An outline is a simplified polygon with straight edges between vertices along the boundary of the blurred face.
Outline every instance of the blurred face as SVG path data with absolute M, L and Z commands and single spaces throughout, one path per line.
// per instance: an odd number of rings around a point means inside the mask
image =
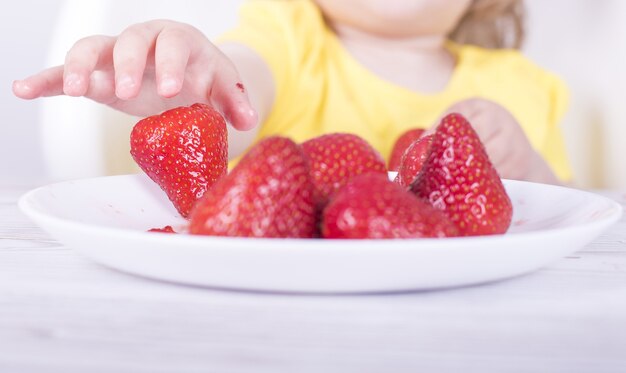
M 386 37 L 407 37 L 431 35 L 446 35 L 452 31 L 473 0 L 340 0 L 314 0 L 318 5 L 331 25 L 345 25 L 366 32 Z

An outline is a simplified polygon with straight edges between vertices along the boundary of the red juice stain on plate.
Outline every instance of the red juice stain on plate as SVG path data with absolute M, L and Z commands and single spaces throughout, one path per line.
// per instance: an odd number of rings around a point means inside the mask
M 520 219 L 512 223 L 513 226 L 521 226 L 525 225 L 530 221 L 526 219 Z
M 148 230 L 148 232 L 152 232 L 167 233 L 176 233 L 172 227 L 173 226 L 168 225 L 167 226 L 160 228 L 153 228 Z
M 245 89 L 244 85 L 240 82 L 238 82 L 237 84 L 236 82 L 236 86 L 242 93 L 246 90 Z

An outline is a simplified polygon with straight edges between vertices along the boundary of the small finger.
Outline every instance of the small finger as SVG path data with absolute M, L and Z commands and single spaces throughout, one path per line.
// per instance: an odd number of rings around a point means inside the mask
M 61 65 L 44 70 L 39 73 L 24 79 L 14 81 L 12 87 L 13 93 L 18 97 L 24 99 L 34 99 L 40 97 L 54 96 L 63 94 L 63 73 L 64 67 Z
M 181 29 L 174 27 L 165 27 L 159 34 L 156 40 L 155 53 L 155 70 L 157 86 L 157 90 L 160 95 L 167 98 L 177 95 L 182 90 L 186 67 L 189 60 L 191 48 L 190 48 L 188 35 Z
M 97 67 L 110 61 L 113 46 L 116 38 L 108 36 L 97 35 L 78 40 L 66 55 L 63 79 L 63 91 L 66 95 L 73 96 L 82 96 L 87 92 L 89 83 L 90 76 Z
M 122 32 L 119 36 L 113 50 L 113 62 L 115 74 L 115 93 L 118 98 L 126 100 L 136 97 L 140 91 L 149 53 L 154 46 L 155 40 L 160 29 L 152 26 L 152 24 L 145 23 L 131 26 Z

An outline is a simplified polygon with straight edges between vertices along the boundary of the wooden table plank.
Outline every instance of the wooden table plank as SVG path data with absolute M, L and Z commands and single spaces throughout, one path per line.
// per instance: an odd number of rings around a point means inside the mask
M 429 292 L 408 292 L 384 295 L 338 296 L 305 296 L 224 291 L 189 287 L 148 280 L 111 270 L 89 261 L 57 243 L 17 212 L 14 202 L 23 189 L 0 189 L 0 372 L 277 372 L 346 372 L 446 371 L 551 372 L 626 372 L 626 358 L 622 347 L 626 342 L 626 219 L 582 250 L 539 271 L 509 280 L 480 286 Z

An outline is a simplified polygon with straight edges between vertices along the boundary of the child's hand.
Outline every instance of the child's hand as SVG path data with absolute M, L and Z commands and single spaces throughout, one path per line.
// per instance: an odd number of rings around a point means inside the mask
M 257 114 L 251 105 L 239 74 L 231 61 L 197 29 L 189 25 L 169 21 L 159 20 L 133 25 L 116 37 L 104 36 L 92 36 L 79 40 L 67 53 L 65 64 L 45 70 L 23 80 L 14 82 L 13 91 L 16 96 L 26 99 L 58 95 L 83 96 L 133 115 L 147 116 L 175 106 L 186 105 L 196 102 L 208 102 L 217 108 L 236 129 L 250 129 L 257 124 Z
M 492 162 L 502 178 L 533 181 L 558 184 L 558 180 L 540 155 L 534 150 L 521 127 L 517 121 L 508 110 L 496 103 L 485 99 L 473 98 L 456 103 L 448 108 L 445 114 L 456 112 L 461 114 L 467 118 L 481 139 Z

